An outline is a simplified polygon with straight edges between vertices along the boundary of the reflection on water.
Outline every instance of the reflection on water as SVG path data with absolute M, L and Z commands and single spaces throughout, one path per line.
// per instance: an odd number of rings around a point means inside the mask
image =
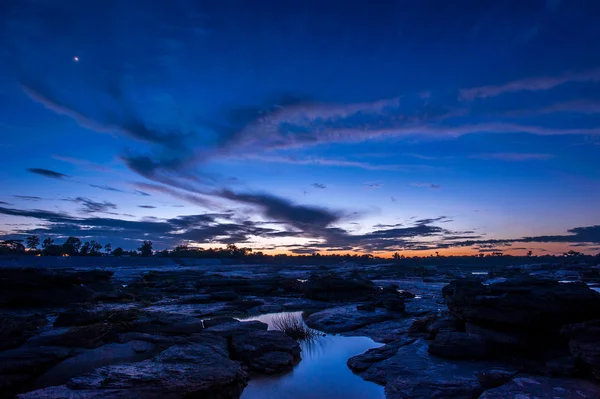
M 318 399 L 322 398 L 331 399 L 381 399 L 385 398 L 383 387 L 363 380 L 358 376 L 353 374 L 346 364 L 348 358 L 363 353 L 370 349 L 381 345 L 366 337 L 348 337 L 328 335 L 301 343 L 302 353 L 302 359 L 294 369 L 288 373 L 274 376 L 253 376 L 240 398 L 245 399 Z M 245 320 L 257 320 L 267 323 L 271 330 L 273 318 L 283 313 L 256 316 Z M 302 312 L 291 312 L 294 316 L 301 317 Z

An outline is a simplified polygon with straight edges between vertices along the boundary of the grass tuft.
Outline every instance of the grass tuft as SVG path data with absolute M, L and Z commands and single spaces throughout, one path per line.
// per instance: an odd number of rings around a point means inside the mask
M 281 315 L 275 316 L 272 321 L 274 329 L 284 332 L 285 334 L 294 339 L 299 341 L 306 340 L 311 340 L 320 335 L 319 332 L 308 327 L 304 322 L 301 316 L 299 316 L 289 313 Z

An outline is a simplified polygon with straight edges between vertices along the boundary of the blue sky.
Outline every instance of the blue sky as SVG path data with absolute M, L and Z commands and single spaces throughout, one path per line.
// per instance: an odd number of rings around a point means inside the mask
M 600 252 L 600 68 L 600 27 L 595 20 L 600 4 L 593 1 L 508 1 L 495 4 L 477 1 L 379 1 L 364 2 L 260 1 L 172 1 L 167 4 L 111 1 L 4 2 L 0 7 L 0 155 L 4 161 L 0 197 L 0 232 L 6 239 L 36 234 L 62 240 L 71 234 L 134 249 L 142 239 L 152 239 L 158 249 L 179 244 L 217 245 L 235 243 L 266 251 L 303 253 L 337 251 L 420 254 L 492 251 L 552 253 L 573 249 Z

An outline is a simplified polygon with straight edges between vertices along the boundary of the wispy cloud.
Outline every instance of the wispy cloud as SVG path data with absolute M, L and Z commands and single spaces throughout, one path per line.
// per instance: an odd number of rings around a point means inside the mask
M 155 209 L 156 207 L 157 206 L 147 205 L 138 205 L 139 208 L 150 209 Z
M 521 109 L 507 112 L 505 115 L 511 117 L 515 117 L 531 115 L 547 114 L 563 112 L 586 114 L 596 114 L 600 113 L 600 101 L 588 99 L 582 99 L 554 104 L 538 108 Z
M 56 99 L 51 97 L 49 93 L 45 93 L 24 85 L 22 87 L 25 93 L 33 100 L 41 104 L 45 107 L 60 115 L 64 115 L 74 120 L 82 127 L 101 133 L 122 134 L 141 141 L 162 145 L 168 148 L 177 149 L 183 148 L 183 140 L 186 136 L 178 133 L 167 133 L 152 129 L 147 127 L 145 123 L 134 113 L 118 88 L 112 88 L 106 92 L 111 95 L 112 99 L 126 115 L 121 120 L 109 121 L 98 121 L 91 117 L 87 116 L 82 112 L 63 104 Z
M 68 198 L 64 200 L 66 201 L 73 202 L 81 205 L 80 211 L 84 213 L 109 213 L 114 214 L 112 211 L 117 209 L 117 205 L 113 203 L 106 201 L 95 201 L 91 199 L 84 197 L 78 197 L 74 198 Z
M 42 198 L 38 196 L 17 195 L 16 195 L 13 195 L 13 197 L 21 199 L 28 201 L 38 201 L 42 200 Z
M 492 85 L 475 87 L 461 90 L 460 97 L 462 100 L 471 101 L 477 98 L 485 98 L 494 97 L 505 93 L 525 91 L 540 91 L 549 90 L 566 83 L 577 82 L 600 81 L 600 68 L 590 70 L 564 74 L 560 76 L 551 76 L 535 77 L 517 80 L 500 85 Z
M 382 165 L 365 162 L 337 159 L 330 159 L 318 157 L 305 157 L 307 158 L 288 156 L 249 155 L 236 156 L 229 156 L 228 159 L 245 159 L 262 162 L 291 164 L 298 165 L 314 165 L 321 166 L 344 167 L 351 167 L 369 170 L 398 170 L 413 167 L 410 165 Z
M 325 189 L 327 186 L 324 184 L 318 183 L 315 183 L 311 184 L 312 187 L 320 189 Z
M 372 182 L 365 182 L 367 183 L 363 183 L 363 186 L 368 189 L 378 189 L 383 187 L 384 186 L 382 183 Z
M 68 178 L 69 176 L 65 174 L 47 169 L 41 168 L 29 168 L 28 171 L 32 173 L 36 174 L 49 178 L 57 179 L 61 179 Z
M 554 154 L 536 153 L 483 153 L 469 156 L 472 158 L 494 160 L 518 162 L 521 161 L 539 161 L 548 160 L 554 158 Z
M 414 183 L 410 183 L 411 186 L 416 187 L 434 189 L 440 189 L 441 187 L 441 185 L 432 183 L 416 182 Z
M 124 193 L 125 191 L 118 189 L 114 187 L 103 185 L 90 184 L 89 186 L 93 188 L 95 188 L 107 191 Z

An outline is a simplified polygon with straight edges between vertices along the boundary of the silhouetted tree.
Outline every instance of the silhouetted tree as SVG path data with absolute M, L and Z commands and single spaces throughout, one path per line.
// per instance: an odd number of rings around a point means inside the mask
M 112 255 L 116 257 L 119 257 L 123 255 L 124 251 L 121 247 L 117 247 L 116 249 L 112 251 Z
M 111 253 L 112 247 L 110 243 L 109 243 L 104 246 L 104 249 L 107 255 Z
M 26 238 L 27 248 L 31 250 L 36 250 L 40 244 L 40 240 L 38 236 L 30 236 Z
M 78 254 L 80 250 L 82 243 L 80 239 L 72 236 L 67 238 L 67 239 L 62 246 L 63 248 L 64 253 L 65 253 L 71 256 Z
M 42 254 L 45 256 L 61 256 L 66 253 L 62 245 L 57 245 L 51 244 L 53 245 L 49 245 L 43 249 Z
M 530 249 L 527 253 L 527 257 L 532 257 L 533 255 L 532 251 Z
M 103 247 L 101 243 L 94 241 L 96 240 L 92 240 L 91 242 L 90 240 L 90 250 L 89 254 L 92 256 L 99 256 L 101 251 Z
M 141 256 L 146 257 L 152 256 L 153 250 L 153 245 L 152 241 L 143 241 L 143 243 L 139 248 L 139 249 Z
M 89 255 L 91 250 L 91 243 L 86 241 L 82 246 L 79 252 L 81 254 L 79 255 L 85 256 Z
M 42 244 L 42 248 L 44 248 L 44 249 L 54 244 L 54 240 L 52 238 L 48 237 L 47 238 L 43 240 Z
M 3 241 L 0 241 L 0 254 L 24 254 L 25 252 L 25 247 L 22 243 L 22 240 L 7 240 Z

